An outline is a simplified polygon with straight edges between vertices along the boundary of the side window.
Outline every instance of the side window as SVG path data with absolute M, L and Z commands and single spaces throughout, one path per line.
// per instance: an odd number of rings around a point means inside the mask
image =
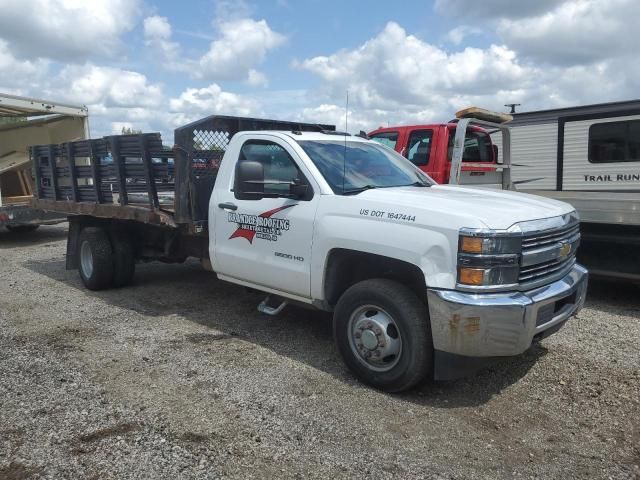
M 398 137 L 398 132 L 385 132 L 383 133 L 377 134 L 370 137 L 372 141 L 373 140 L 379 143 L 392 149 L 395 149 L 397 143 Z
M 479 131 L 471 131 L 467 128 L 465 139 L 465 143 L 462 162 L 493 162 L 494 160 L 493 150 L 491 138 L 487 133 Z M 451 162 L 453 150 L 456 131 L 454 130 L 449 130 L 448 149 L 448 160 Z
M 634 120 L 632 121 L 612 122 L 593 124 L 589 129 L 589 137 L 588 158 L 590 163 L 602 163 L 631 162 L 640 161 L 640 120 Z
M 424 166 L 428 164 L 430 156 L 431 146 L 431 142 L 433 134 L 433 130 L 413 130 L 410 135 L 408 146 L 407 157 L 415 166 Z
M 245 160 L 256 161 L 262 164 L 264 168 L 264 181 L 287 182 L 282 184 L 273 184 L 265 183 L 264 188 L 264 194 L 287 194 L 290 189 L 289 183 L 298 180 L 306 183 L 302 175 L 294 161 L 284 148 L 276 143 L 270 141 L 256 140 L 249 140 L 243 144 L 239 157 L 240 161 Z

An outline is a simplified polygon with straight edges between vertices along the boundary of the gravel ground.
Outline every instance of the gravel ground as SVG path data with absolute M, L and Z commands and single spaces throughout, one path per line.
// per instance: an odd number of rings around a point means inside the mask
M 404 395 L 386 395 L 357 383 L 343 366 L 332 343 L 328 315 L 291 308 L 275 319 L 255 312 L 260 297 L 220 281 L 193 262 L 186 265 L 139 265 L 134 287 L 92 293 L 82 288 L 77 272 L 64 271 L 65 225 L 20 235 L 0 231 L 0 479 L 49 478 L 499 478 L 640 478 L 640 286 L 592 282 L 587 307 L 562 330 L 518 358 L 508 359 L 464 381 L 430 383 Z

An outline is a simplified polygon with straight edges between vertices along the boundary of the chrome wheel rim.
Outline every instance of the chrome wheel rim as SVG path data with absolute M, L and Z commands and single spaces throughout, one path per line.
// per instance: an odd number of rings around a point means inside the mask
M 375 371 L 384 372 L 391 370 L 399 362 L 402 351 L 402 340 L 399 329 L 393 317 L 380 307 L 373 305 L 364 305 L 355 310 L 350 317 L 348 327 L 349 343 L 352 351 L 357 359 L 368 368 Z
M 87 278 L 91 277 L 93 270 L 93 257 L 90 245 L 88 241 L 84 241 L 81 246 L 80 253 L 80 261 L 82 270 L 84 274 Z

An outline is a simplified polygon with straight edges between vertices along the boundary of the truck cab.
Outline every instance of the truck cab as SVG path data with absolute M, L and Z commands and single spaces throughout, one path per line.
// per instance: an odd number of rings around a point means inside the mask
M 497 148 L 492 141 L 491 133 L 507 128 L 501 125 L 510 120 L 508 116 L 473 107 L 456 113 L 457 118 L 450 122 L 439 124 L 428 124 L 403 126 L 381 127 L 369 133 L 369 138 L 396 151 L 405 157 L 439 184 L 457 183 L 462 184 L 503 188 L 503 176 L 506 168 L 503 160 L 499 158 Z M 452 166 L 454 172 L 456 166 L 452 164 L 456 142 L 456 135 L 461 118 L 465 118 L 463 139 L 461 142 L 462 154 L 458 181 L 452 181 Z M 469 120 L 477 122 L 482 121 L 488 125 L 481 126 L 467 123 Z

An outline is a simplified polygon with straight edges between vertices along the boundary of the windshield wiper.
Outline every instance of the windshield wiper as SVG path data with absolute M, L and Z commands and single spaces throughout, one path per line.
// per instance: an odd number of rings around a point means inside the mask
M 422 181 L 417 181 L 413 183 L 405 185 L 373 185 L 369 184 L 356 188 L 342 191 L 342 195 L 355 195 L 367 190 L 381 188 L 395 188 L 411 186 L 426 187 L 430 187 L 431 185 Z
M 361 187 L 356 188 L 347 190 L 345 190 L 341 193 L 344 195 L 355 195 L 367 190 L 378 188 L 378 186 L 369 184 L 368 184 Z
M 420 180 L 410 184 L 404 186 L 408 186 L 425 187 L 429 187 L 432 185 L 422 181 L 420 181 Z

